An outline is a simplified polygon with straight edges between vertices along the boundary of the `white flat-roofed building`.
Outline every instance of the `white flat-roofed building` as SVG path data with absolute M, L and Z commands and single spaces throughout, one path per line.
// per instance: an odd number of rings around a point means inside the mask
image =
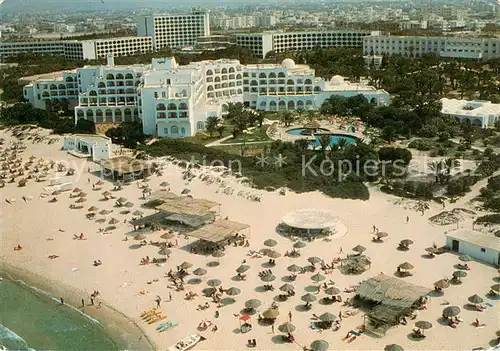
M 489 101 L 472 101 L 456 99 L 450 99 L 445 98 L 441 99 L 442 105 L 442 114 L 453 116 L 462 123 L 467 123 L 484 128 L 494 126 L 500 117 L 500 104 L 496 104 Z
M 178 47 L 194 45 L 198 37 L 210 35 L 210 27 L 209 12 L 203 11 L 194 11 L 190 14 L 182 15 L 162 15 L 142 16 L 138 18 L 137 31 L 138 36 L 147 36 L 152 37 L 154 49 L 156 50 L 167 47 Z
M 111 158 L 112 154 L 112 144 L 111 139 L 105 136 L 101 136 L 84 134 L 75 134 L 64 137 L 63 149 L 68 151 L 79 157 L 92 157 L 93 161 L 107 160 Z
M 62 41 L 40 41 L 36 42 L 0 42 L 0 57 L 8 57 L 30 52 L 36 54 L 61 55 L 65 55 L 64 42 Z
M 270 52 L 280 53 L 290 51 L 311 50 L 317 47 L 326 48 L 338 47 L 359 48 L 363 47 L 363 37 L 374 35 L 380 35 L 379 31 L 347 30 L 327 30 L 323 31 L 280 32 L 270 32 L 247 34 L 236 34 L 236 41 L 238 45 L 249 49 L 258 57 L 264 58 Z
M 500 239 L 494 235 L 466 229 L 459 229 L 461 230 L 450 231 L 445 234 L 446 238 L 446 247 L 453 252 L 462 254 L 466 254 L 477 260 L 498 266 L 500 265 Z
M 500 39 L 494 38 L 442 37 L 403 36 L 377 35 L 363 38 L 363 50 L 365 55 L 400 55 L 408 57 L 418 57 L 426 53 L 433 53 L 440 57 L 459 58 L 481 60 L 488 60 L 493 58 L 500 57 Z

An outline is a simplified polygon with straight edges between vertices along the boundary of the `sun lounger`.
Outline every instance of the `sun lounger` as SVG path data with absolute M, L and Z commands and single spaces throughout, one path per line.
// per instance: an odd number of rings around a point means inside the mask
M 349 331 L 352 332 L 350 333 L 356 336 L 360 336 L 362 335 L 358 332 L 354 330 Z

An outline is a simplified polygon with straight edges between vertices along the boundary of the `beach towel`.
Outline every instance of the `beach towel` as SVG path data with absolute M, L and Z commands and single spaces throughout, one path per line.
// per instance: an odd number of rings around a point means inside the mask
M 353 330 L 349 331 L 352 332 L 350 333 L 356 336 L 360 336 L 362 335 L 358 332 Z

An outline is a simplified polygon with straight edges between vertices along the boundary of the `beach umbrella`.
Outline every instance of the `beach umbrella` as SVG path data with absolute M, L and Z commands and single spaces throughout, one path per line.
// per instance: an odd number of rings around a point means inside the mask
M 400 269 L 407 270 L 411 270 L 415 267 L 413 265 L 408 262 L 405 262 L 403 263 L 398 266 Z
M 72 192 L 74 193 L 78 193 L 82 192 L 82 189 L 81 189 L 77 187 L 78 188 L 74 188 Z
M 196 269 L 195 269 L 192 273 L 197 276 L 201 276 L 206 274 L 207 272 L 208 271 L 202 268 L 198 268 Z
M 412 240 L 408 239 L 404 239 L 399 242 L 403 245 L 408 246 L 414 243 Z
M 277 327 L 280 332 L 287 333 L 293 333 L 296 329 L 296 327 L 292 324 L 288 322 L 287 322 L 283 324 Z
M 264 241 L 264 245 L 269 247 L 273 247 L 277 245 L 277 241 L 273 239 L 268 239 Z
M 366 249 L 366 248 L 360 245 L 355 246 L 353 249 L 352 247 L 352 251 L 356 252 L 361 253 L 367 250 Z
M 310 303 L 311 302 L 313 302 L 317 300 L 317 298 L 313 295 L 309 293 L 304 295 L 301 298 L 302 301 Z
M 433 326 L 430 322 L 426 321 L 417 321 L 415 324 L 416 327 L 423 330 L 431 329 Z
M 457 278 L 463 278 L 468 276 L 467 272 L 463 271 L 455 271 L 454 273 L 453 271 L 453 276 Z
M 94 206 L 92 206 L 87 210 L 90 212 L 94 212 L 98 210 L 98 208 Z
M 338 317 L 328 312 L 326 312 L 318 317 L 320 321 L 327 322 L 332 322 L 338 319 Z
M 383 238 L 388 236 L 388 233 L 386 232 L 379 232 L 375 235 L 379 238 Z
M 127 201 L 127 199 L 123 197 L 121 197 L 116 200 L 118 203 L 126 203 Z
M 480 304 L 484 301 L 483 300 L 479 295 L 475 294 L 471 296 L 468 299 L 468 301 L 474 304 Z
M 114 225 L 114 224 L 118 224 L 119 222 L 116 218 L 112 218 L 108 223 Z
M 429 247 L 425 249 L 425 251 L 431 254 L 435 254 L 436 252 L 436 248 L 432 247 Z
M 217 258 L 224 257 L 225 255 L 225 253 L 223 251 L 219 250 L 215 251 L 212 254 L 212 256 Z
M 143 195 L 144 194 L 146 194 L 151 192 L 152 190 L 150 188 L 146 187 L 142 190 Z
M 240 294 L 241 292 L 241 290 L 235 287 L 232 287 L 226 290 L 226 294 L 230 296 L 234 296 Z
M 137 241 L 146 239 L 145 235 L 143 234 L 139 234 L 135 236 L 134 239 L 137 240 Z
M 171 239 L 172 239 L 176 236 L 173 233 L 169 232 L 165 233 L 160 236 L 160 238 L 168 240 Z
M 499 291 L 500 293 L 500 284 L 497 284 L 493 285 L 489 288 L 492 290 L 498 293 Z
M 275 280 L 277 278 L 273 275 L 271 274 L 267 274 L 263 276 L 262 275 L 261 280 L 264 282 L 271 282 Z
M 86 197 L 87 195 L 87 193 L 86 193 L 82 191 L 83 192 L 78 193 L 77 197 L 78 196 L 79 197 Z
M 171 250 L 165 247 L 163 247 L 163 248 L 159 250 L 159 254 L 162 255 L 167 256 L 171 254 L 172 252 Z
M 99 213 L 99 214 L 104 215 L 111 214 L 109 213 L 113 212 L 105 209 L 103 211 L 102 209 Z
M 458 316 L 459 315 L 461 311 L 459 307 L 457 306 L 450 306 L 448 307 L 447 307 L 443 310 L 442 315 L 447 318 L 454 317 Z
M 240 265 L 236 270 L 237 273 L 243 273 L 249 270 L 251 267 L 247 265 Z
M 400 346 L 396 344 L 389 344 L 391 345 L 387 345 L 384 347 L 384 351 L 404 351 L 404 349 Z
M 325 293 L 329 295 L 335 295 L 340 294 L 340 289 L 339 289 L 335 287 L 327 287 L 329 288 L 325 289 Z
M 296 241 L 298 242 L 294 243 L 293 247 L 297 249 L 303 248 L 306 247 L 306 243 L 302 241 Z
M 164 181 L 159 184 L 161 187 L 168 187 L 169 185 L 170 184 L 166 181 Z
M 310 348 L 313 351 L 327 351 L 329 348 L 329 344 L 327 341 L 321 340 L 316 340 L 311 343 Z
M 275 319 L 279 316 L 280 313 L 278 309 L 274 309 L 272 308 L 263 312 L 263 314 L 262 314 L 264 318 Z
M 467 255 L 468 254 L 464 254 L 459 256 L 459 260 L 466 262 L 468 262 L 472 260 L 471 256 Z
M 281 257 L 281 254 L 275 251 L 269 251 L 267 254 L 268 257 L 275 259 Z
M 221 281 L 217 279 L 212 279 L 208 281 L 207 284 L 208 285 L 211 287 L 216 287 L 221 285 Z
M 76 203 L 82 203 L 87 201 L 87 199 L 83 197 L 78 198 L 75 202 Z
M 104 191 L 102 194 L 104 197 L 108 197 L 112 195 L 112 193 L 108 191 Z
M 315 264 L 322 262 L 323 260 L 318 257 L 310 257 L 306 260 L 309 260 L 307 261 L 314 265 Z
M 126 207 L 130 208 L 134 206 L 135 205 L 131 202 L 127 202 L 123 205 Z
M 499 337 L 500 337 L 500 330 L 496 331 L 496 336 Z
M 261 301 L 257 299 L 251 299 L 245 302 L 245 307 L 248 309 L 255 309 L 261 306 Z
M 191 263 L 184 261 L 179 267 L 182 269 L 186 270 L 192 267 L 193 265 Z
M 445 289 L 449 287 L 450 285 L 447 281 L 443 280 L 440 280 L 436 282 L 435 281 L 434 286 L 440 289 Z
M 292 265 L 287 267 L 287 269 L 288 271 L 293 273 L 297 273 L 302 271 L 302 267 L 299 266 L 295 264 Z
M 136 216 L 140 216 L 143 215 L 143 212 L 139 210 L 137 210 L 133 212 L 132 215 Z
M 192 191 L 191 190 L 186 188 L 187 189 L 182 190 L 181 194 L 188 194 Z
M 311 280 L 313 280 L 315 282 L 319 282 L 325 280 L 325 276 L 324 276 L 319 273 L 316 274 L 312 276 L 311 275 Z
M 283 285 L 279 288 L 282 291 L 287 292 L 291 292 L 295 290 L 293 289 L 295 289 L 293 285 L 287 283 Z
M 99 185 L 103 185 L 105 183 L 101 180 L 100 180 L 95 183 L 95 184 L 101 186 Z

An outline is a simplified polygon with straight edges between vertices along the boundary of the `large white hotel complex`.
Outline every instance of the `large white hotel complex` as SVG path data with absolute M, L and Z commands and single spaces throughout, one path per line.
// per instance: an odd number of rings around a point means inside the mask
M 194 62 L 180 67 L 173 58 L 155 59 L 149 65 L 116 66 L 112 57 L 108 57 L 108 65 L 94 66 L 87 66 L 70 71 L 59 72 L 48 77 L 35 77 L 24 88 L 24 98 L 37 108 L 46 108 L 47 101 L 67 99 L 70 106 L 75 106 L 75 123 L 79 119 L 87 119 L 99 123 L 118 123 L 124 121 L 142 121 L 144 133 L 161 137 L 176 138 L 193 135 L 205 129 L 205 122 L 209 116 L 223 117 L 230 102 L 243 102 L 247 107 L 265 111 L 315 110 L 320 108 L 324 101 L 332 95 L 339 95 L 347 97 L 362 94 L 373 104 L 384 105 L 389 104 L 389 94 L 383 90 L 378 90 L 373 87 L 345 81 L 343 77 L 337 76 L 327 80 L 315 76 L 315 71 L 306 65 L 297 65 L 292 59 L 285 59 L 281 64 L 243 65 L 237 60 L 223 60 Z

